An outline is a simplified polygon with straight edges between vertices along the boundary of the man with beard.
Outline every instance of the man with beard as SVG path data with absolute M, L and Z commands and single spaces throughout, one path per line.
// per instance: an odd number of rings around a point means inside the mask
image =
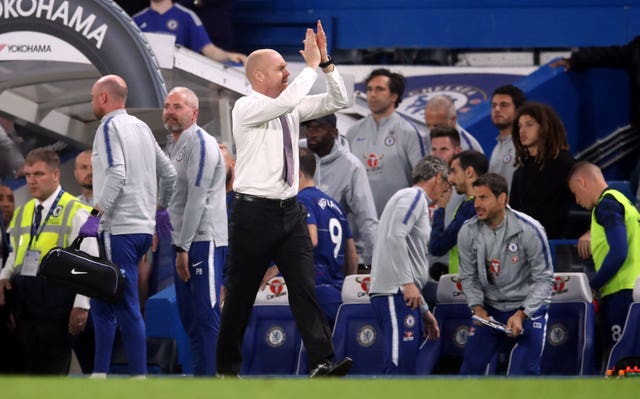
M 203 376 L 213 376 L 216 370 L 216 346 L 220 323 L 220 309 L 219 302 L 222 273 L 226 256 L 228 235 L 227 226 L 225 183 L 227 174 L 225 163 L 217 141 L 197 125 L 199 110 L 198 98 L 194 92 L 184 87 L 174 87 L 165 98 L 163 110 L 163 123 L 172 136 L 166 150 L 177 171 L 176 187 L 169 206 L 170 219 L 173 225 L 172 242 L 176 252 L 176 269 L 175 288 L 180 318 L 190 340 L 194 375 Z
M 453 220 L 445 227 L 445 211 L 448 196 L 443 194 L 438 201 L 438 207 L 433 214 L 433 223 L 429 243 L 429 253 L 435 256 L 442 256 L 449 252 L 449 273 L 458 273 L 458 258 L 457 241 L 458 233 L 465 222 L 475 215 L 474 200 L 472 183 L 481 175 L 487 172 L 488 162 L 484 154 L 473 150 L 468 150 L 454 155 L 449 164 L 449 170 L 448 181 L 458 194 L 464 196 L 463 202 L 455 209 Z
M 81 194 L 77 197 L 86 205 L 93 206 L 93 185 L 92 172 L 91 155 L 92 151 L 89 149 L 78 154 L 75 159 L 74 176 L 81 189 Z
M 513 175 L 516 169 L 515 163 L 516 153 L 514 144 L 512 138 L 512 130 L 515 117 L 516 111 L 526 100 L 525 94 L 516 86 L 510 84 L 496 88 L 492 94 L 491 103 L 491 120 L 498 130 L 499 134 L 496 145 L 492 151 L 489 162 L 489 172 L 499 174 L 505 178 L 510 188 Z
M 489 362 L 499 348 L 506 346 L 512 347 L 507 375 L 540 375 L 540 361 L 545 339 L 547 311 L 551 298 L 553 282 L 553 267 L 547 237 L 541 224 L 529 216 L 508 207 L 508 189 L 505 178 L 497 174 L 487 173 L 472 182 L 476 215 L 463 225 L 458 236 L 459 266 L 462 287 L 472 314 L 486 320 L 494 319 L 506 325 L 506 333 L 493 328 L 481 325 L 473 326 L 468 335 L 460 375 L 479 375 L 484 373 Z
M 412 179 L 412 169 L 426 153 L 424 139 L 417 129 L 406 119 L 399 114 L 396 110 L 402 99 L 405 87 L 405 79 L 401 74 L 392 72 L 387 69 L 377 69 L 372 71 L 365 81 L 366 85 L 367 102 L 371 114 L 357 122 L 348 130 L 346 135 L 351 151 L 365 167 L 378 214 L 380 216 L 388 200 L 399 190 L 410 186 Z

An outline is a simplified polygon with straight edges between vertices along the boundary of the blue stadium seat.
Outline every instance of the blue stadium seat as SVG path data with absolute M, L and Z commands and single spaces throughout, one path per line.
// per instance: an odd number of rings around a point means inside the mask
M 296 373 L 299 352 L 301 345 L 301 338 L 297 330 L 288 302 L 288 291 L 283 277 L 274 277 L 269 281 L 265 290 L 258 292 L 245 334 L 243 342 L 242 353 L 243 361 L 240 375 L 289 375 Z
M 548 375 L 589 375 L 594 373 L 594 306 L 587 276 L 583 273 L 555 273 L 552 300 L 549 308 L 546 335 L 546 340 L 541 362 L 541 374 Z
M 634 303 L 629 308 L 625 324 L 620 339 L 613 347 L 610 354 L 607 365 L 607 369 L 612 369 L 620 359 L 631 356 L 640 356 L 640 276 L 636 281 L 633 292 L 633 299 Z
M 422 344 L 416 363 L 416 374 L 458 374 L 462 361 L 471 322 L 471 314 L 466 302 L 466 297 L 462 291 L 461 283 L 457 274 L 445 274 L 440 277 L 436 294 L 437 304 L 433 312 L 438 322 L 441 335 L 439 339 L 434 341 L 426 341 Z
M 370 276 L 365 274 L 346 276 L 342 289 L 342 303 L 338 311 L 333 332 L 333 336 L 335 356 L 338 360 L 349 355 L 353 360 L 353 366 L 349 374 L 371 375 L 384 373 L 384 350 L 376 317 L 369 299 L 368 292 Z
M 147 299 L 145 307 L 145 319 L 146 333 L 147 337 L 169 338 L 175 340 L 177 347 L 178 363 L 181 367 L 183 374 L 192 374 L 192 364 L 189 340 L 180 320 L 176 299 L 175 288 L 173 284 Z

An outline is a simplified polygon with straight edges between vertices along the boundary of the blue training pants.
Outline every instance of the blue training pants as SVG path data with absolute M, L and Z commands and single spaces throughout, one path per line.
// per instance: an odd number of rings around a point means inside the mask
M 214 376 L 216 371 L 216 349 L 220 323 L 220 313 L 219 298 L 223 271 L 228 246 L 216 247 L 211 241 L 192 243 L 189 252 L 189 264 L 190 280 L 185 283 L 174 273 L 176 296 L 179 313 L 184 329 L 189 337 L 193 368 L 193 374 L 200 376 Z
M 517 338 L 513 338 L 500 331 L 490 327 L 473 325 L 467 339 L 464 355 L 464 359 L 459 374 L 466 375 L 484 375 L 488 364 L 498 349 L 513 345 L 509 360 L 508 375 L 540 375 L 540 362 L 544 346 L 547 318 L 547 308 L 543 306 L 529 318 L 523 321 L 524 333 Z M 503 312 L 485 305 L 488 314 L 498 321 L 506 324 L 507 320 L 514 314 L 515 310 Z
M 145 325 L 140 311 L 138 289 L 138 262 L 151 246 L 152 234 L 135 234 L 113 235 L 102 233 L 102 238 L 104 242 L 107 258 L 120 267 L 126 276 L 123 299 L 113 304 L 95 299 L 91 299 L 91 309 L 95 331 L 96 349 L 94 368 L 94 373 L 109 373 L 116 328 L 119 325 L 128 359 L 129 374 L 134 375 L 142 375 L 146 374 L 147 359 Z

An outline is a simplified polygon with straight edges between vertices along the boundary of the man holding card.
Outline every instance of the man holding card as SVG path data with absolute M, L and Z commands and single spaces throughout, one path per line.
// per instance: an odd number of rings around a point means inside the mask
M 506 332 L 476 321 L 469 333 L 460 374 L 484 374 L 487 365 L 496 352 L 505 343 L 512 347 L 507 375 L 534 375 L 540 373 L 540 359 L 543 349 L 546 326 L 546 315 L 552 293 L 553 269 L 546 233 L 539 222 L 527 215 L 507 207 L 508 199 L 508 187 L 505 179 L 497 174 L 490 173 L 481 176 L 472 183 L 477 216 L 473 217 L 462 227 L 458 236 L 458 247 L 460 259 L 460 278 L 472 315 L 483 320 L 493 320 L 505 324 Z

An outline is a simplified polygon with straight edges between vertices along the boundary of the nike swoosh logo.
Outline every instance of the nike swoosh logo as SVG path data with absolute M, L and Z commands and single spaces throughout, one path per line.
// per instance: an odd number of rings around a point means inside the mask
M 88 274 L 88 272 L 78 271 L 74 268 L 71 270 L 71 274 L 74 275 Z
M 205 261 L 201 261 L 199 262 L 198 262 L 192 265 L 192 267 L 196 267 L 203 263 Z

